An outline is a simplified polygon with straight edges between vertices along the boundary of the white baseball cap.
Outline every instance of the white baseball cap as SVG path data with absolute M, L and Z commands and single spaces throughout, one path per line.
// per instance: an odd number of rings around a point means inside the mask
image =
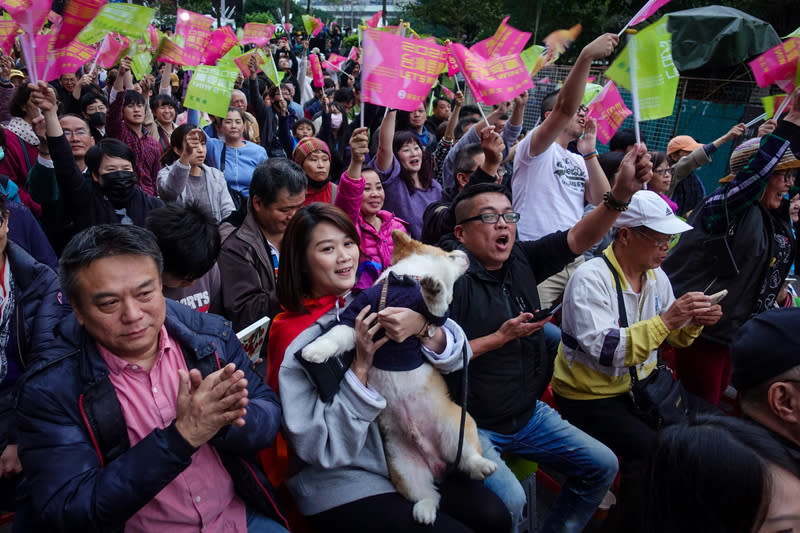
M 626 227 L 633 228 L 643 226 L 659 233 L 670 235 L 681 233 L 692 229 L 692 226 L 686 223 L 676 216 L 670 207 L 658 193 L 650 190 L 640 190 L 632 196 L 628 209 L 621 213 L 614 224 L 614 228 Z

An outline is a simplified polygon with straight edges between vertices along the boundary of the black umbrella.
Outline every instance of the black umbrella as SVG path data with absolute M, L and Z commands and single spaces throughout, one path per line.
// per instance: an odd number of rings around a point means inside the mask
M 711 69 L 733 66 L 762 53 L 781 42 L 779 37 L 771 25 L 766 22 L 734 8 L 716 5 L 669 13 L 667 28 L 672 35 L 672 56 L 675 66 L 682 72 L 697 69 L 706 66 Z

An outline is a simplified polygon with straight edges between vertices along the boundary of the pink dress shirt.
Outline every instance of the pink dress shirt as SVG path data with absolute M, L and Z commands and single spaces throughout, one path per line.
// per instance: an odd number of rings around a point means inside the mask
M 168 531 L 172 533 L 195 533 L 199 531 L 218 533 L 247 533 L 245 505 L 235 493 L 232 479 L 215 451 L 209 444 L 205 444 L 194 453 L 191 465 L 158 493 L 154 498 L 126 522 L 125 533 L 147 533 L 157 531 Z M 149 372 L 116 356 L 98 344 L 99 351 L 110 371 L 110 379 L 114 387 L 124 415 L 131 447 L 135 445 L 156 428 L 167 428 L 176 417 L 176 402 L 179 385 L 178 369 L 188 370 L 179 345 L 170 336 L 162 325 L 157 358 Z

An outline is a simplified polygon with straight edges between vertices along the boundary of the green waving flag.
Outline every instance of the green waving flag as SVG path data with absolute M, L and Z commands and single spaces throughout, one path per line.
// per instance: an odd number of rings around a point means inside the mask
M 639 120 L 652 120 L 669 116 L 673 113 L 679 79 L 679 74 L 673 63 L 671 51 L 671 36 L 667 29 L 667 15 L 657 22 L 640 31 L 636 36 L 636 52 L 635 63 L 637 67 L 636 80 L 640 114 Z M 629 46 L 626 46 L 606 72 L 606 76 L 616 82 L 618 86 L 631 90 Z
M 188 86 L 184 102 L 185 107 L 206 112 L 213 116 L 226 117 L 232 92 L 239 70 L 234 68 L 200 65 L 192 76 Z
M 148 27 L 154 15 L 154 9 L 134 4 L 122 3 L 109 3 L 104 6 L 93 20 L 78 34 L 77 39 L 84 44 L 93 44 L 102 39 L 109 32 L 113 31 L 135 39 L 143 37 L 149 37 L 149 31 Z

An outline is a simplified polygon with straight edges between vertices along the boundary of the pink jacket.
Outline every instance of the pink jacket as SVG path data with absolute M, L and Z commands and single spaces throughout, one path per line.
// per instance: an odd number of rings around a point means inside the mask
M 344 172 L 340 180 L 337 194 L 334 204 L 345 212 L 354 222 L 361 241 L 361 259 L 359 267 L 359 277 L 355 288 L 362 289 L 371 286 L 379 276 L 383 269 L 391 264 L 391 258 L 393 250 L 392 231 L 398 229 L 407 232 L 407 223 L 390 212 L 382 210 L 377 213 L 382 222 L 380 230 L 376 230 L 373 226 L 365 221 L 360 211 L 365 183 L 363 179 L 355 180 L 351 178 Z

